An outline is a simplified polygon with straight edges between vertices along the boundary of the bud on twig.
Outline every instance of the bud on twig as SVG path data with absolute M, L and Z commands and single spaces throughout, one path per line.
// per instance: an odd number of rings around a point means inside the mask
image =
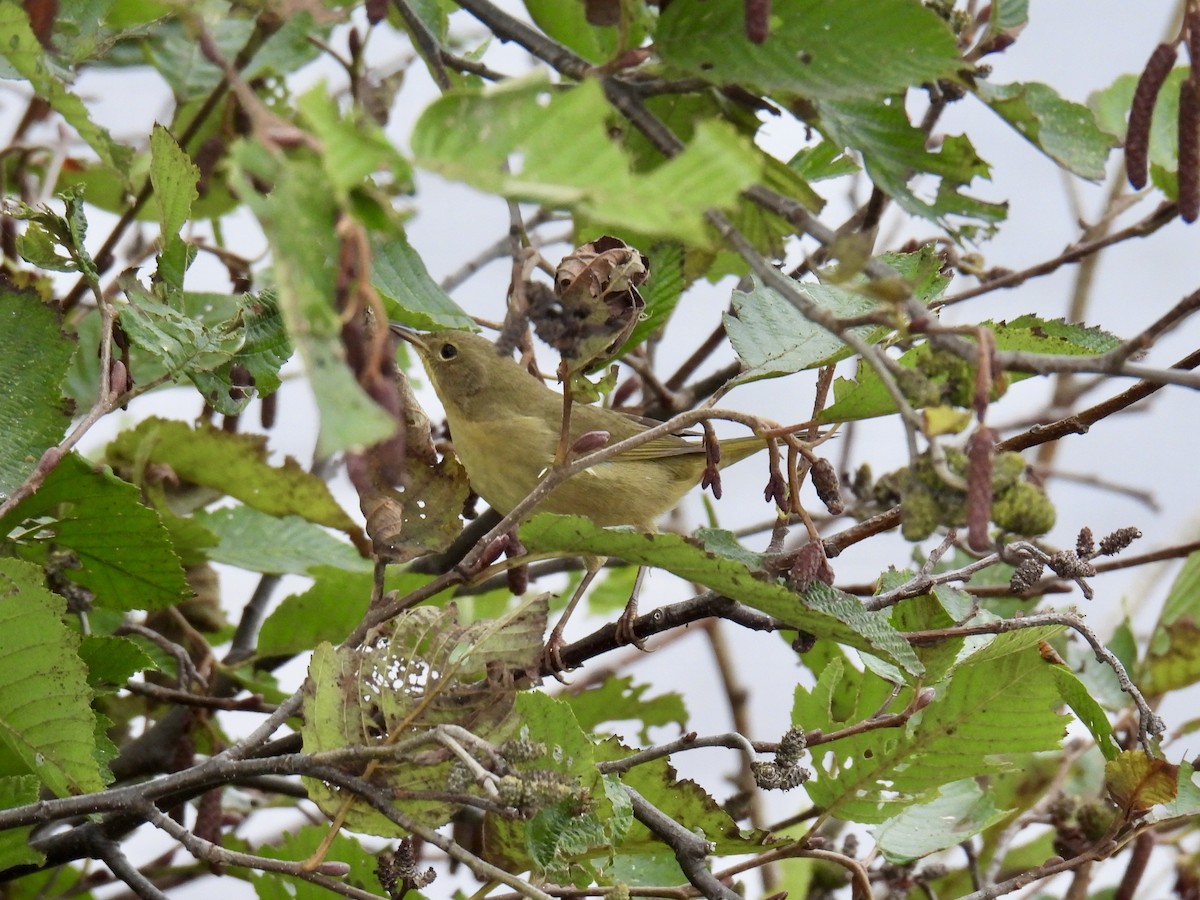
M 582 455 L 600 449 L 608 443 L 610 438 L 610 432 L 601 430 L 587 432 L 579 436 L 571 446 L 572 455 Z
M 1096 555 L 1094 538 L 1091 529 L 1085 526 L 1080 531 L 1077 537 L 1076 553 L 1080 558 L 1089 559 Z
M 840 485 L 835 471 L 831 463 L 827 459 L 819 458 L 812 464 L 810 478 L 819 498 L 831 515 L 839 515 L 844 512 L 845 507 L 840 494 Z
M 764 499 L 769 502 L 773 502 L 781 509 L 787 509 L 787 484 L 782 474 L 776 469 L 772 469 L 768 483 L 764 490 Z
M 721 456 L 721 449 L 720 444 L 711 425 L 708 421 L 702 421 L 701 425 L 704 431 L 704 446 L 706 457 L 706 463 L 700 483 L 702 489 L 710 489 L 715 499 L 721 499 L 722 489 L 719 467 Z
M 109 384 L 110 396 L 114 398 L 124 393 L 129 388 L 129 382 L 128 371 L 124 363 L 118 359 L 113 359 L 110 363 L 109 376 L 110 386 Z

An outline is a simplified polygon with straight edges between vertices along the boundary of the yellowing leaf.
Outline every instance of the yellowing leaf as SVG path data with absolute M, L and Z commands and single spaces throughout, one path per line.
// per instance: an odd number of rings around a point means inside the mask
M 1105 786 L 1112 799 L 1128 813 L 1134 815 L 1146 812 L 1154 805 L 1168 803 L 1175 799 L 1177 792 L 1178 766 L 1161 759 L 1153 757 L 1143 751 L 1136 750 L 1124 752 L 1105 764 Z

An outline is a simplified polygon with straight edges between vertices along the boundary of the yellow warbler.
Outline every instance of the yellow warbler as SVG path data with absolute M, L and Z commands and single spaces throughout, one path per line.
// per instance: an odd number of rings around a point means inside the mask
M 456 453 L 466 469 L 473 489 L 496 510 L 505 515 L 530 493 L 552 465 L 559 440 L 563 410 L 562 396 L 528 373 L 512 359 L 498 354 L 495 346 L 484 337 L 462 331 L 419 333 L 393 324 L 393 331 L 414 346 L 444 407 Z M 657 518 L 674 508 L 688 491 L 700 482 L 707 461 L 703 443 L 670 434 L 641 444 L 568 479 L 539 504 L 536 511 L 584 515 L 600 526 L 629 525 L 652 531 Z M 572 408 L 570 422 L 571 441 L 589 432 L 606 432 L 612 444 L 648 430 L 646 422 L 609 409 L 579 403 Z M 750 436 L 721 440 L 721 468 L 765 448 L 762 438 Z

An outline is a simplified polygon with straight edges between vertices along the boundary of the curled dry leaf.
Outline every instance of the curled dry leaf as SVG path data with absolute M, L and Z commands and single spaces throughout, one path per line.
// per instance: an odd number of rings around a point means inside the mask
M 413 395 L 407 378 L 400 376 L 397 385 L 404 417 L 404 469 L 400 478 L 401 488 L 397 489 L 371 472 L 382 472 L 382 462 L 373 459 L 374 448 L 347 457 L 347 467 L 360 495 L 360 503 L 375 552 L 389 561 L 404 562 L 426 553 L 443 550 L 461 531 L 460 513 L 469 492 L 466 472 L 453 454 L 439 458 L 432 440 L 430 422 Z
M 531 298 L 530 317 L 541 339 L 558 350 L 568 362 L 569 374 L 577 374 L 610 357 L 617 352 L 632 332 L 646 306 L 637 289 L 649 276 L 649 260 L 634 248 L 614 237 L 604 236 L 581 246 L 562 260 L 556 272 L 554 293 Z

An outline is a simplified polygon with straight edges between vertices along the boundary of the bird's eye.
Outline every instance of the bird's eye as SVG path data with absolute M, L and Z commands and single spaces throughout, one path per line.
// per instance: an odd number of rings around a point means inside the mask
M 450 360 L 454 358 L 458 355 L 458 348 L 454 345 L 450 343 L 446 343 L 441 346 L 439 353 L 442 360 Z

